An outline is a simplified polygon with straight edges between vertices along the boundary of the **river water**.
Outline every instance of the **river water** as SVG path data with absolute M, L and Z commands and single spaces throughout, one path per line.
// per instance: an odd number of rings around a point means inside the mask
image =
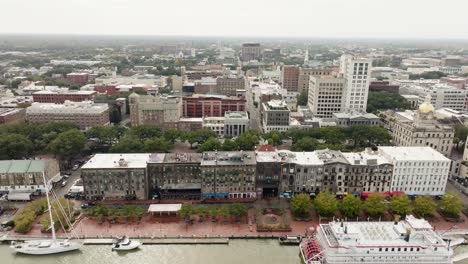
M 0 245 L 0 263 L 3 264 L 222 264 L 241 264 L 245 263 L 252 264 L 300 264 L 299 250 L 297 246 L 280 246 L 276 240 L 230 240 L 229 245 L 152 245 L 142 246 L 138 251 L 124 252 L 115 252 L 111 251 L 110 246 L 95 246 L 93 245 L 83 246 L 80 251 L 50 256 L 29 256 L 13 253 L 7 245 Z M 467 246 L 455 250 L 456 253 L 468 250 Z M 455 264 L 468 264 L 466 259 Z
M 0 245 L 0 263 L 5 264 L 117 264 L 222 264 L 241 264 L 245 263 L 260 264 L 300 264 L 299 250 L 297 246 L 279 246 L 278 241 L 274 240 L 230 240 L 229 245 L 152 245 L 142 246 L 139 250 L 130 252 L 112 252 L 110 246 L 92 246 L 94 245 L 83 246 L 80 251 L 50 256 L 29 256 L 13 253 L 7 245 Z

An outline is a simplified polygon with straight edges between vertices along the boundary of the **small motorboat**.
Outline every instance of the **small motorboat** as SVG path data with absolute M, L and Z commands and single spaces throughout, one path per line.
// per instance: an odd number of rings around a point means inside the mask
M 129 239 L 128 237 L 124 236 L 125 237 L 120 237 L 116 238 L 116 242 L 113 244 L 112 249 L 112 250 L 121 251 L 126 251 L 136 249 L 140 247 L 141 245 L 142 244 L 138 241 Z
M 282 236 L 284 237 L 279 237 L 279 241 L 280 245 L 299 245 L 301 243 L 302 239 L 302 237 L 300 236 Z

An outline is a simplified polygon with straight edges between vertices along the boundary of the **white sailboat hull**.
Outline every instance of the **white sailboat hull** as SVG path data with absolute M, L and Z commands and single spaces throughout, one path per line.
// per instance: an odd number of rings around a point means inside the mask
M 58 240 L 54 241 L 50 240 L 32 240 L 30 241 L 26 241 L 22 243 L 17 244 L 10 247 L 15 250 L 14 251 L 18 253 L 32 255 L 46 255 L 62 253 L 76 250 L 80 249 L 81 245 L 74 242 L 70 242 L 66 240 Z

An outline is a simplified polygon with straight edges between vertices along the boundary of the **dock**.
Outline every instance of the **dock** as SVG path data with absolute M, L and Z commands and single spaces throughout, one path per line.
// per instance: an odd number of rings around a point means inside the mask
M 148 238 L 145 239 L 131 238 L 140 241 L 144 245 L 191 245 L 198 244 L 211 245 L 215 244 L 222 245 L 229 245 L 229 238 L 156 238 L 152 239 Z M 112 239 L 85 239 L 83 242 L 84 245 L 111 245 L 114 240 Z

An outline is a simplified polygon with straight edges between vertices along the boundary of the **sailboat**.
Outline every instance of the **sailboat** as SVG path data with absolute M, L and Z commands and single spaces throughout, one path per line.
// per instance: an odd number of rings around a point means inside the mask
M 15 252 L 24 254 L 35 255 L 45 255 L 61 253 L 72 251 L 80 249 L 81 244 L 74 242 L 72 242 L 67 239 L 57 239 L 55 231 L 53 218 L 52 213 L 52 208 L 49 195 L 49 191 L 48 184 L 46 180 L 44 173 L 43 178 L 46 189 L 46 196 L 49 216 L 51 224 L 50 228 L 52 233 L 52 238 L 46 239 L 25 241 L 21 243 L 17 243 L 13 242 L 10 248 L 12 248 Z M 64 214 L 67 222 L 69 223 L 69 221 L 65 214 Z M 65 213 L 62 208 L 62 213 Z

